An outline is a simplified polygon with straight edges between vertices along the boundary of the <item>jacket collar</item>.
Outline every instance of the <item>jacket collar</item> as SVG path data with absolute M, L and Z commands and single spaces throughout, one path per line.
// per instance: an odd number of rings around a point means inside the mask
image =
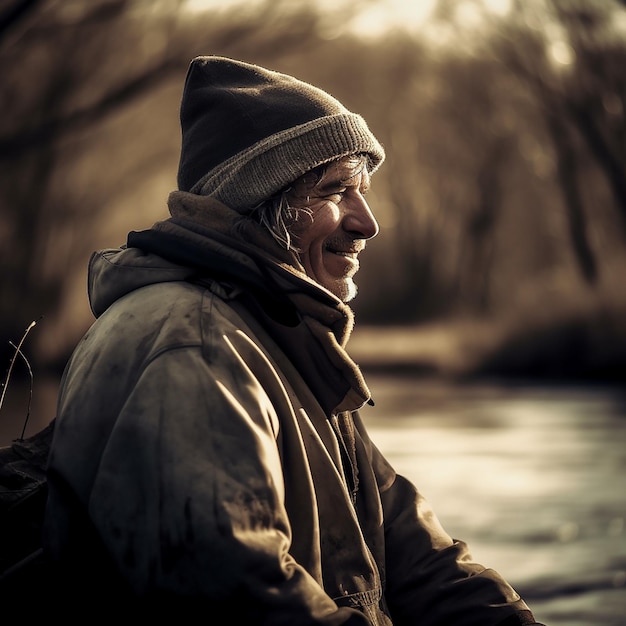
M 217 280 L 240 288 L 242 300 L 250 307 L 249 295 L 258 306 L 254 314 L 287 355 L 319 399 L 327 414 L 360 408 L 370 399 L 370 393 L 360 370 L 345 350 L 354 322 L 354 315 L 349 306 L 307 276 L 294 253 L 283 249 L 263 226 L 227 207 L 215 199 L 184 192 L 172 192 L 168 202 L 171 218 L 157 223 L 149 230 L 129 233 L 128 246 L 140 248 L 196 270 L 198 280 Z

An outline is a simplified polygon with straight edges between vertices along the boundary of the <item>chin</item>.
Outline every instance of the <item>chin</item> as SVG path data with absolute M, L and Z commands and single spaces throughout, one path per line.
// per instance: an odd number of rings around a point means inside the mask
M 353 300 L 356 296 L 358 292 L 357 286 L 354 282 L 350 280 L 342 284 L 336 292 L 335 290 L 335 294 L 342 302 L 347 303 Z

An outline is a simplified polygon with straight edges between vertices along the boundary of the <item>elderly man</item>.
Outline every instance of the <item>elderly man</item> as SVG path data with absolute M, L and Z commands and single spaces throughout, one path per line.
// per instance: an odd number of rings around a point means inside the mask
M 448 536 L 415 486 L 396 473 L 370 440 L 358 414 L 371 398 L 364 377 L 345 349 L 354 323 L 348 302 L 355 296 L 359 254 L 379 229 L 365 196 L 385 152 L 364 121 L 322 90 L 287 75 L 231 59 L 209 56 L 194 59 L 188 71 L 181 106 L 182 144 L 177 189 L 169 197 L 169 217 L 145 231 L 130 233 L 125 246 L 94 253 L 89 264 L 89 298 L 96 320 L 71 356 L 61 385 L 56 426 L 49 464 L 49 496 L 44 537 L 46 552 L 53 565 L 56 599 L 84 598 L 100 611 L 138 609 L 142 615 L 161 616 L 171 609 L 178 618 L 196 617 L 200 622 L 269 625 L 442 626 L 535 624 L 531 611 L 499 574 L 472 561 L 465 544 Z

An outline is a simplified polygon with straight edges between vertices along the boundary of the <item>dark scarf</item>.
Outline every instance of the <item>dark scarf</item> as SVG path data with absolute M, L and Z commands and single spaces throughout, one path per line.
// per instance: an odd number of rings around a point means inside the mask
M 129 233 L 127 244 L 158 255 L 168 260 L 197 270 L 197 282 L 216 281 L 234 287 L 236 296 L 271 335 L 303 377 L 327 414 L 359 408 L 370 399 L 370 393 L 360 370 L 344 349 L 353 328 L 354 317 L 351 308 L 307 277 L 294 252 L 283 250 L 264 227 L 232 210 L 214 199 L 183 192 L 172 192 L 168 202 L 171 218 L 157 223 L 149 230 Z

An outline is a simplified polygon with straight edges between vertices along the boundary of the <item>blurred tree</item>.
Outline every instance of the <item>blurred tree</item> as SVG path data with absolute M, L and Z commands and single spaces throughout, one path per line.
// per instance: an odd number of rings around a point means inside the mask
M 606 277 L 607 258 L 624 250 L 620 188 L 624 159 L 624 43 L 606 10 L 589 3 L 598 20 L 573 9 L 580 4 L 525 5 L 495 17 L 481 0 L 440 0 L 435 18 L 412 35 L 398 28 L 374 39 L 349 29 L 363 3 L 343 0 L 322 13 L 304 0 L 259 0 L 190 15 L 179 0 L 21 0 L 0 11 L 0 89 L 4 114 L 0 120 L 0 259 L 3 275 L 0 291 L 0 359 L 33 319 L 47 317 L 37 328 L 39 356 L 62 363 L 91 318 L 85 301 L 84 276 L 88 256 L 94 248 L 120 244 L 128 231 L 166 216 L 165 199 L 175 184 L 179 137 L 177 112 L 186 66 L 196 54 L 223 54 L 288 72 L 326 88 L 352 109 L 360 111 L 387 148 L 388 157 L 369 196 L 384 233 L 370 244 L 359 276 L 360 294 L 354 305 L 361 322 L 409 324 L 462 316 L 495 319 L 511 310 L 546 311 L 546 301 L 554 308 L 563 289 L 588 297 L 583 287 Z M 83 310 L 67 304 L 80 300 Z
M 32 0 L 12 2 L 0 15 L 0 60 L 4 69 L 0 83 L 3 113 L 0 123 L 0 258 L 3 275 L 0 291 L 0 362 L 8 363 L 9 340 L 16 342 L 31 320 L 56 315 L 70 275 L 85 264 L 102 224 L 116 221 L 111 209 L 121 194 L 131 198 L 133 187 L 139 191 L 169 168 L 170 178 L 176 169 L 177 114 L 178 98 L 189 60 L 197 54 L 218 53 L 263 62 L 311 44 L 319 18 L 304 6 L 295 12 L 285 0 L 266 0 L 250 6 L 210 12 L 199 16 L 183 11 L 183 0 L 168 2 L 140 0 Z M 171 112 L 164 116 L 165 105 Z
M 75 141 L 76 136 L 165 78 L 176 64 L 174 55 L 145 59 L 133 55 L 134 67 L 122 58 L 122 51 L 132 44 L 127 38 L 138 37 L 139 33 L 129 25 L 128 13 L 131 3 L 119 0 L 88 3 L 47 1 L 14 3 L 12 12 L 5 13 L 0 53 L 5 68 L 0 85 L 4 114 L 0 123 L 0 205 L 2 209 L 0 233 L 0 250 L 3 274 L 0 305 L 2 356 L 8 339 L 19 337 L 31 319 L 47 314 L 58 305 L 67 268 L 83 253 L 80 235 L 92 216 L 73 202 L 71 194 L 59 197 L 52 192 L 51 182 L 58 168 L 63 145 Z
M 625 10 L 615 1 L 593 2 L 550 0 L 546 6 L 535 3 L 514 2 L 514 12 L 504 26 L 497 50 L 504 62 L 533 92 L 541 109 L 556 157 L 557 174 L 569 220 L 570 241 L 583 279 L 590 284 L 597 282 L 599 270 L 598 251 L 594 251 L 589 239 L 589 218 L 594 206 L 585 206 L 585 185 L 590 181 L 586 169 L 591 156 L 612 190 L 616 209 L 621 215 L 621 229 L 626 227 L 626 145 L 624 112 L 626 103 L 626 79 L 622 70 L 626 57 L 626 32 L 620 32 L 614 25 L 615 15 Z

